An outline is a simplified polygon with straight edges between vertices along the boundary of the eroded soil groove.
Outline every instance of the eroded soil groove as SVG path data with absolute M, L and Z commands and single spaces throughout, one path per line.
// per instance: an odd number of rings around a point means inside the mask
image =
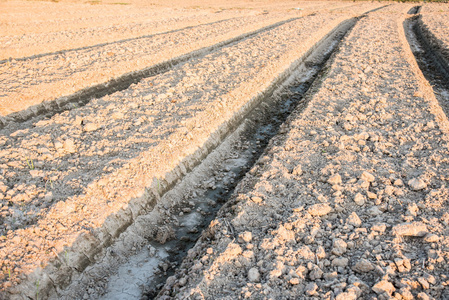
M 301 64 L 293 70 L 290 76 L 275 89 L 266 95 L 258 105 L 245 116 L 239 126 L 197 167 L 172 189 L 163 195 L 151 213 L 141 218 L 142 222 L 131 226 L 119 238 L 124 241 L 129 237 L 142 236 L 142 231 L 154 225 L 160 228 L 155 230 L 149 229 L 149 241 L 138 240 L 140 250 L 131 253 L 126 261 L 114 264 L 114 253 L 123 251 L 119 242 L 111 246 L 103 261 L 85 270 L 86 279 L 72 284 L 67 290 L 66 296 L 111 299 L 152 299 L 166 292 L 160 289 L 171 279 L 178 266 L 201 235 L 203 230 L 215 217 L 217 212 L 230 196 L 239 182 L 258 160 L 272 137 L 282 131 L 282 125 L 294 109 L 306 107 L 304 96 L 324 71 L 326 63 L 337 48 L 339 43 L 355 24 L 358 19 L 354 18 L 343 23 L 319 43 L 312 52 L 308 53 Z M 158 206 L 169 212 L 166 216 L 158 216 Z M 153 221 L 159 219 L 164 223 L 145 225 L 145 219 Z M 170 202 L 174 198 L 183 198 L 180 202 Z M 96 290 L 88 295 L 83 292 L 89 289 Z M 104 278 L 104 274 L 112 274 L 109 278 Z M 232 235 L 232 225 L 228 233 Z
M 437 97 L 446 115 L 449 116 L 449 65 L 447 59 L 443 56 L 442 51 L 435 40 L 435 38 L 431 33 L 423 27 L 421 20 L 421 16 L 414 16 L 405 21 L 404 26 L 411 49 L 423 74 L 432 86 Z M 420 12 L 418 8 L 417 13 Z
M 13 113 L 3 117 L 0 116 L 0 129 L 12 123 L 24 122 L 32 119 L 35 117 L 50 117 L 61 112 L 86 105 L 93 99 L 100 98 L 128 88 L 133 84 L 137 84 L 143 79 L 162 74 L 183 63 L 193 58 L 196 58 L 224 47 L 273 29 L 287 23 L 297 20 L 298 18 L 291 18 L 259 29 L 216 44 L 180 56 L 144 69 L 128 73 L 104 83 L 85 88 L 71 95 L 58 98 L 52 101 L 47 101 L 30 107 L 25 110 Z M 25 128 L 31 125 L 26 123 Z
M 294 73 L 290 78 L 291 82 L 287 83 L 273 94 L 248 116 L 244 128 L 238 135 L 242 138 L 234 144 L 231 157 L 238 157 L 240 163 L 230 162 L 220 166 L 223 173 L 217 172 L 219 176 L 212 180 L 218 183 L 212 187 L 199 192 L 209 205 L 209 207 L 201 207 L 201 210 L 206 212 L 206 217 L 201 220 L 197 226 L 192 228 L 179 227 L 175 228 L 176 238 L 172 243 L 171 249 L 167 251 L 169 255 L 168 262 L 172 267 L 160 273 L 154 279 L 150 280 L 142 299 L 153 299 L 164 294 L 165 290 L 160 290 L 166 282 L 168 277 L 174 274 L 176 266 L 180 264 L 190 248 L 194 245 L 204 229 L 215 217 L 222 205 L 227 202 L 237 185 L 245 175 L 254 165 L 264 151 L 272 137 L 279 133 L 281 126 L 292 112 L 298 107 L 304 108 L 307 104 L 304 100 L 304 96 L 315 81 L 325 72 L 324 67 L 342 39 L 355 24 L 356 20 L 354 19 L 347 23 L 346 27 L 333 33 L 318 49 L 314 51 Z M 233 234 L 232 225 L 229 225 L 229 235 Z M 231 180 L 222 180 L 222 178 L 231 178 Z

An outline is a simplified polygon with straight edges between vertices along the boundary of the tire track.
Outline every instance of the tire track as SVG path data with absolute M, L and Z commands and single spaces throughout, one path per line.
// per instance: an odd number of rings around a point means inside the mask
M 95 265 L 86 270 L 84 278 L 70 286 L 64 297 L 74 298 L 83 297 L 85 290 L 109 286 L 109 290 L 101 299 L 141 298 L 152 299 L 156 297 L 169 276 L 173 274 L 176 268 L 201 234 L 202 229 L 207 226 L 223 203 L 230 197 L 238 183 L 252 167 L 264 150 L 271 138 L 276 134 L 283 123 L 297 105 L 306 106 L 302 98 L 322 72 L 327 61 L 338 47 L 339 42 L 353 27 L 358 19 L 354 18 L 343 22 L 322 39 L 301 59 L 301 63 L 293 68 L 271 89 L 263 92 L 259 100 L 247 109 L 247 113 L 242 115 L 231 124 L 228 135 L 204 160 L 171 189 L 167 190 L 151 211 L 139 217 L 104 254 L 103 259 Z M 179 203 L 173 203 L 170 209 L 170 216 L 180 216 L 177 221 L 159 214 L 160 206 L 169 205 L 171 199 L 193 194 L 197 195 Z M 136 252 L 124 246 L 134 239 L 140 250 Z M 144 295 L 140 295 L 133 282 L 141 282 Z M 99 294 L 90 294 L 89 299 L 99 298 Z M 192 188 L 203 180 L 207 184 Z M 148 241 L 144 242 L 139 236 L 145 236 Z M 155 221 L 161 222 L 165 220 L 164 225 L 158 222 L 155 229 Z M 109 274 L 119 273 L 115 278 Z M 144 279 L 138 276 L 146 273 Z M 122 269 L 131 271 L 118 271 Z
M 433 88 L 435 94 L 446 115 L 449 117 L 449 62 L 448 58 L 444 56 L 444 49 L 441 48 L 436 38 L 425 26 L 422 22 L 422 15 L 416 15 L 405 20 L 404 27 L 410 47 L 423 74 Z M 418 6 L 411 12 L 419 13 L 420 7 Z
M 63 54 L 84 50 L 94 49 L 110 45 L 114 45 L 121 44 L 132 41 L 137 41 L 143 39 L 147 39 L 163 35 L 179 32 L 190 29 L 218 24 L 226 22 L 231 20 L 243 18 L 244 17 L 234 17 L 203 24 L 192 26 L 187 26 L 182 28 L 161 32 L 153 34 L 144 35 L 137 37 L 122 39 L 116 41 L 110 42 L 106 42 L 94 45 L 87 46 L 61 50 L 52 52 L 44 53 L 23 57 L 7 59 L 0 60 L 0 64 L 2 64 L 12 61 L 10 60 L 20 61 L 24 61 L 31 60 L 48 56 Z
M 198 88 L 203 94 L 209 89 L 223 93 L 200 98 L 192 97 L 188 102 L 179 104 L 186 112 L 189 104 L 193 107 L 195 119 L 186 122 L 176 116 L 172 117 L 177 126 L 184 125 L 196 137 L 191 141 L 185 138 L 185 132 L 177 127 L 171 136 L 162 136 L 159 146 L 150 145 L 152 152 L 148 153 L 140 148 L 142 159 L 127 160 L 130 167 L 120 168 L 139 173 L 138 182 L 134 182 L 134 175 L 125 175 L 110 181 L 102 181 L 104 200 L 112 204 L 103 203 L 102 196 L 96 192 L 97 177 L 87 172 L 91 169 L 104 170 L 104 166 L 90 165 L 101 157 L 107 165 L 108 156 L 103 153 L 98 157 L 91 153 L 89 144 L 92 139 L 101 142 L 107 130 L 101 130 L 80 136 L 80 141 L 76 140 L 76 145 L 87 147 L 85 151 L 79 148 L 77 152 L 87 159 L 85 171 L 83 165 L 78 165 L 78 156 L 69 157 L 70 164 L 76 164 L 77 171 L 84 175 L 93 176 L 85 195 L 82 190 L 73 199 L 54 204 L 37 226 L 32 224 L 9 233 L 7 239 L 1 242 L 6 254 L 13 250 L 11 260 L 21 250 L 15 246 L 16 239 L 11 238 L 16 234 L 21 236 L 34 228 L 41 228 L 40 234 L 32 236 L 35 244 L 44 235 L 46 243 L 71 236 L 67 243 L 72 244 L 72 238 L 82 232 L 74 245 L 64 249 L 52 248 L 58 255 L 45 270 L 39 269 L 28 275 L 26 280 L 13 290 L 34 299 L 38 280 L 40 293 L 43 297 L 54 293 L 56 289 L 60 292 L 68 283 L 101 255 L 101 251 L 111 244 L 139 215 L 152 210 L 160 197 L 168 191 L 188 172 L 201 162 L 246 116 L 266 95 L 276 89 L 303 59 L 304 54 L 309 53 L 316 43 L 344 18 L 340 16 L 310 16 L 304 20 L 299 19 L 266 33 L 221 49 L 220 53 L 213 52 L 189 62 L 185 65 L 176 67 L 168 74 L 156 75 L 159 88 L 155 91 L 158 96 L 163 96 L 164 85 L 171 86 L 170 80 L 179 81 L 176 77 L 188 78 L 190 82 L 194 82 L 189 70 L 195 70 L 196 76 L 208 75 L 214 81 L 224 75 L 233 77 L 233 82 L 225 77 L 218 87 L 206 77 L 201 80 L 206 82 Z M 138 88 L 142 95 L 150 96 L 146 88 L 153 85 L 149 79 L 128 90 L 106 97 L 68 114 L 58 115 L 47 121 L 40 122 L 39 126 L 57 136 L 65 134 L 55 132 L 57 123 L 68 121 L 74 116 L 90 114 L 99 115 L 102 110 L 99 105 L 108 106 L 112 102 L 118 105 L 126 104 L 124 109 L 134 121 L 154 104 L 145 99 L 132 97 L 132 108 L 130 112 L 126 101 Z M 95 214 L 95 222 L 87 226 L 88 219 L 84 215 L 82 224 L 71 224 L 72 217 L 59 220 L 56 226 L 66 228 L 64 233 L 47 231 L 57 219 L 61 209 L 65 211 L 72 207 L 72 201 L 78 207 L 82 206 L 83 196 L 87 202 L 84 207 Z M 9 152 L 12 146 L 24 148 L 42 128 L 34 128 L 26 136 L 20 135 L 6 141 Z M 127 127 L 126 135 L 127 149 L 142 146 L 133 139 L 143 136 L 140 129 L 148 128 L 140 125 L 134 129 Z M 28 268 L 32 267 L 32 254 L 28 252 L 21 258 L 15 258 Z M 169 113 L 174 105 L 160 98 L 162 112 Z M 128 203 L 128 190 L 127 185 L 133 185 L 132 201 Z M 77 136 L 78 126 L 73 125 L 69 137 Z M 127 201 L 126 207 L 111 215 L 108 211 L 118 209 L 124 205 Z M 325 21 L 334 20 L 326 27 L 317 31 Z M 300 41 L 305 39 L 309 44 L 296 47 Z M 221 70 L 219 65 L 230 66 L 231 70 Z M 158 121 L 154 124 L 159 128 L 167 125 Z M 147 130 L 147 135 L 154 139 L 155 133 Z M 109 184 L 120 187 L 119 191 L 110 188 Z M 123 133 L 117 132 L 113 136 L 119 138 Z M 192 126 L 200 120 L 201 127 Z M 107 196 L 115 191 L 121 195 Z M 105 213 L 110 216 L 103 222 Z M 51 168 L 45 161 L 45 169 Z M 72 230 L 80 230 L 73 236 Z M 120 184 L 116 179 L 127 181 Z M 264 70 L 254 75 L 255 70 Z M 118 125 L 110 124 L 116 130 Z M 199 110 L 200 102 L 204 107 Z M 76 214 L 82 213 L 75 208 Z M 133 105 L 140 101 L 142 105 Z M 58 163 L 54 157 L 52 163 Z M 57 168 L 71 167 L 66 165 Z M 266 49 L 260 48 L 262 44 Z
M 207 47 L 202 48 L 156 64 L 140 70 L 127 73 L 104 83 L 85 88 L 71 95 L 58 98 L 52 101 L 46 101 L 28 108 L 22 111 L 12 113 L 4 117 L 0 116 L 0 129 L 11 123 L 25 122 L 35 117 L 42 116 L 49 117 L 60 112 L 83 106 L 94 98 L 98 98 L 115 93 L 115 92 L 127 89 L 130 85 L 139 83 L 142 79 L 164 73 L 176 66 L 193 58 L 201 56 L 231 44 L 270 30 L 287 23 L 299 19 L 297 18 L 291 18 L 261 28 L 218 43 Z

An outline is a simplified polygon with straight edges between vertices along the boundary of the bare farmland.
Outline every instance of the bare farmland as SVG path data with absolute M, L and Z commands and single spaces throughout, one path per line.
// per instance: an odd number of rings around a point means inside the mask
M 430 56 L 447 57 L 447 6 L 434 4 L 414 5 L 376 2 L 283 2 L 276 5 L 270 2 L 204 3 L 200 6 L 133 3 L 129 5 L 28 2 L 3 2 L 0 68 L 0 216 L 1 298 L 22 299 L 62 298 L 71 299 L 171 298 L 206 299 L 229 298 L 282 299 L 315 297 L 329 299 L 390 299 L 443 299 L 448 296 L 449 249 L 447 201 L 449 123 L 443 108 L 447 100 L 447 77 L 441 75 L 433 82 L 434 61 L 428 60 L 424 69 L 418 52 L 430 51 L 426 45 L 437 44 Z M 412 22 L 427 32 L 422 39 L 411 28 Z M 23 13 L 27 7 L 36 13 Z

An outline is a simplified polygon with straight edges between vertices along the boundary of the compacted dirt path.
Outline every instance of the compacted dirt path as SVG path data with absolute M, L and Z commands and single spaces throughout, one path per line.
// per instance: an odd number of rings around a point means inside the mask
M 448 121 L 419 71 L 405 39 L 402 25 L 404 6 L 394 5 L 371 14 L 359 21 L 344 42 L 315 94 L 310 94 L 308 108 L 299 107 L 256 165 L 239 185 L 235 193 L 206 231 L 159 295 L 159 299 L 238 299 L 242 298 L 265 299 L 357 299 L 448 299 L 449 292 L 448 182 L 449 178 Z

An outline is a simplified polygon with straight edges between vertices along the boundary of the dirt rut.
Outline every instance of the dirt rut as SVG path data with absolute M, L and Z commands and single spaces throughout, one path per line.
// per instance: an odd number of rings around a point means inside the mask
M 8 290 L 10 297 L 17 298 L 57 295 L 70 283 L 80 279 L 85 268 L 100 259 L 104 250 L 130 225 L 141 215 L 152 211 L 158 199 L 216 148 L 254 106 L 270 91 L 274 90 L 302 60 L 307 52 L 333 28 L 347 18 L 340 15 L 319 14 L 288 22 L 174 67 L 166 73 L 145 79 L 123 91 L 91 101 L 87 105 L 32 123 L 10 124 L 1 131 L 2 198 L 9 203 L 2 208 L 2 230 L 1 249 L 3 277 L 2 290 Z

